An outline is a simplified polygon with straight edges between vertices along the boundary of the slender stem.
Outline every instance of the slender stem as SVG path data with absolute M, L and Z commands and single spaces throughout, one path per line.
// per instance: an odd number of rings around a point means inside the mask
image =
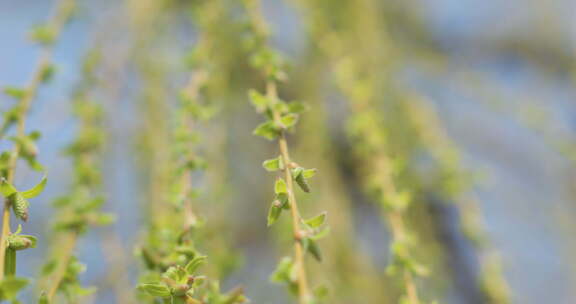
M 6 266 L 5 267 L 5 274 L 7 277 L 12 276 L 14 276 L 16 271 L 16 251 L 13 249 L 8 248 L 6 251 L 5 262 Z
M 287 142 L 286 135 L 283 130 L 279 137 L 278 142 L 280 151 L 284 165 L 284 172 L 287 185 L 288 198 L 288 202 L 290 206 L 292 222 L 292 227 L 295 240 L 294 244 L 295 260 L 295 264 L 298 275 L 297 281 L 298 287 L 298 296 L 300 304 L 304 304 L 309 302 L 310 296 L 305 264 L 305 254 L 304 249 L 300 240 L 301 237 L 300 228 L 301 219 L 294 193 L 293 180 L 290 166 L 291 162 Z M 268 30 L 261 11 L 260 2 L 250 0 L 246 0 L 245 3 L 249 16 L 252 21 L 259 37 L 268 37 Z M 266 84 L 266 93 L 271 100 L 275 103 L 279 100 L 275 81 L 270 80 Z M 274 121 L 280 121 L 280 114 L 276 111 L 272 111 Z
M 17 122 L 17 136 L 20 137 L 25 135 L 25 117 L 28 112 L 31 102 L 36 94 L 41 81 L 42 72 L 48 64 L 50 54 L 46 51 L 40 61 L 39 67 L 36 71 L 27 89 L 25 94 L 19 103 L 20 111 Z M 4 202 L 3 217 L 2 233 L 0 236 L 0 279 L 4 277 L 6 246 L 7 246 L 6 239 L 11 232 L 10 229 L 10 202 L 7 197 Z M 8 169 L 6 178 L 9 183 L 13 183 L 15 174 L 15 169 L 20 150 L 20 145 L 15 145 L 9 159 Z
M 185 92 L 190 99 L 194 100 L 198 98 L 200 88 L 207 79 L 207 74 L 204 70 L 200 70 L 192 76 L 191 76 L 187 85 L 185 88 Z M 186 198 L 184 204 L 184 225 L 185 230 L 189 230 L 195 226 L 198 221 L 198 217 L 194 210 L 193 203 L 190 196 L 186 194 Z M 188 172 L 182 176 L 182 180 L 184 187 L 183 192 L 187 194 L 191 189 L 191 185 L 193 176 L 192 172 Z M 194 121 L 188 117 L 185 118 L 185 123 L 191 131 L 193 129 Z M 192 147 L 189 148 L 192 150 Z
M 299 240 L 300 236 L 300 225 L 301 219 L 298 207 L 294 193 L 293 179 L 289 164 L 291 163 L 285 132 L 282 132 L 278 141 L 280 151 L 284 165 L 284 172 L 287 185 L 288 201 L 290 206 L 292 222 L 292 226 L 295 239 L 294 247 L 295 255 L 295 263 L 298 275 L 298 286 L 299 304 L 307 303 L 309 299 L 309 290 L 305 265 L 305 254 L 303 246 Z M 272 100 L 276 101 L 278 96 L 276 86 L 274 82 L 270 81 L 267 84 L 267 94 Z M 274 119 L 279 121 L 279 114 L 274 110 Z
M 404 277 L 406 292 L 408 298 L 410 303 L 413 304 L 419 304 L 420 302 L 413 276 L 409 271 L 405 271 L 404 273 Z
M 10 206 L 7 200 L 6 202 L 5 200 L 3 214 L 3 218 L 2 233 L 0 237 L 0 279 L 3 279 L 5 268 L 5 264 L 6 248 L 7 238 L 10 233 Z
M 404 222 L 403 215 L 400 211 L 384 211 L 384 217 L 388 219 L 388 224 L 392 233 L 392 237 L 394 242 L 402 240 L 407 237 L 406 226 Z M 396 186 L 392 178 L 389 159 L 385 156 L 381 156 L 377 164 L 377 169 L 380 174 L 380 181 L 384 192 L 392 196 L 395 196 L 397 192 Z M 404 270 L 403 278 L 405 291 L 410 303 L 413 304 L 419 304 L 420 302 L 417 290 L 413 276 L 409 270 Z
M 56 267 L 57 267 L 54 273 L 50 278 L 48 282 L 47 294 L 48 302 L 51 303 L 66 273 L 67 268 L 69 264 L 72 254 L 77 242 L 78 234 L 73 232 L 63 237 L 61 242 L 64 247 L 59 255 L 59 262 Z
M 298 287 L 300 303 L 307 303 L 309 296 L 308 285 L 305 264 L 305 253 L 301 242 L 297 239 L 294 245 L 295 255 L 295 260 L 298 273 Z M 296 200 L 294 194 L 293 180 L 289 167 L 285 166 L 284 170 L 287 183 L 287 189 L 289 196 L 289 201 L 291 212 L 293 231 L 295 238 L 299 238 L 300 232 L 300 222 L 301 220 Z M 279 141 L 279 145 L 283 160 L 290 164 L 290 159 L 285 135 L 282 134 Z
M 406 232 L 405 224 L 401 213 L 395 212 L 390 212 L 387 217 L 389 220 L 389 225 L 391 229 L 393 236 L 394 241 L 400 240 L 407 237 Z M 414 278 L 412 274 L 409 270 L 404 270 L 403 277 L 404 284 L 404 288 L 410 304 L 419 304 L 420 302 Z

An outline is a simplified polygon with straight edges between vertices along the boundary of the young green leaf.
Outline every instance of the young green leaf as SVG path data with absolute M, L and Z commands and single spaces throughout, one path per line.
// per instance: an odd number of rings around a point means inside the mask
M 299 186 L 304 192 L 308 193 L 310 192 L 310 188 L 308 183 L 307 182 L 306 177 L 305 179 L 302 173 L 300 174 L 299 174 L 294 178 L 296 182 Z
M 298 176 L 301 175 L 304 169 L 301 167 L 297 167 L 292 169 L 292 175 L 294 179 Z
M 304 169 L 302 172 L 302 174 L 303 178 L 307 179 L 311 178 L 316 175 L 317 169 L 313 168 L 311 169 Z
M 269 103 L 268 99 L 263 95 L 258 92 L 258 91 L 251 89 L 250 91 L 249 89 L 249 94 L 251 102 L 259 113 L 263 112 L 267 107 Z
M 36 42 L 44 45 L 48 45 L 52 44 L 55 40 L 56 38 L 56 34 L 55 30 L 51 27 L 46 25 L 42 26 L 36 26 L 32 31 L 31 35 L 31 39 Z
M 263 162 L 263 166 L 266 170 L 271 172 L 283 169 L 283 164 L 281 159 L 281 155 L 276 158 L 267 160 Z
M 3 179 L 0 182 L 0 190 L 1 194 L 5 197 L 8 197 L 17 192 L 16 188 L 9 183 L 7 181 L 5 178 L 1 178 Z
M 4 93 L 9 96 L 17 100 L 19 100 L 23 98 L 26 94 L 27 91 L 25 89 L 14 87 L 5 87 L 4 89 Z
M 310 188 L 307 179 L 312 177 L 316 174 L 317 170 L 315 169 L 306 169 L 299 167 L 292 169 L 292 175 L 294 179 L 302 190 L 305 192 L 310 192 Z
M 315 288 L 314 288 L 313 292 L 314 296 L 316 299 L 321 301 L 326 299 L 329 293 L 329 290 L 327 286 L 325 285 L 320 285 Z
M 330 227 L 325 227 L 323 228 L 313 232 L 314 233 L 309 236 L 310 239 L 315 240 L 319 240 L 327 236 L 330 232 Z
M 275 223 L 281 214 L 282 208 L 282 204 L 279 200 L 275 200 L 271 205 L 268 213 L 267 222 L 267 226 L 270 226 Z
M 287 187 L 286 183 L 283 178 L 278 178 L 275 183 L 275 192 L 276 194 L 287 193 Z
M 188 275 L 192 275 L 202 264 L 204 264 L 207 258 L 206 256 L 198 256 L 191 260 L 185 267 L 185 271 L 186 271 Z
M 27 286 L 30 280 L 23 278 L 16 277 L 10 276 L 12 277 L 7 277 L 0 281 L 0 289 L 3 299 L 11 300 L 15 298 L 20 290 Z
M 291 113 L 295 113 L 296 114 L 301 113 L 307 110 L 308 109 L 306 105 L 305 104 L 300 102 L 293 101 L 287 104 L 288 111 Z
M 36 197 L 38 195 L 43 191 L 47 182 L 47 178 L 48 177 L 44 176 L 39 184 L 36 185 L 32 188 L 28 190 L 22 192 L 22 196 L 27 199 Z
M 284 257 L 279 263 L 276 269 L 272 274 L 270 278 L 271 282 L 282 283 L 289 283 L 292 281 L 291 276 L 292 269 L 294 265 L 292 259 L 289 257 Z
M 187 273 L 185 269 L 178 265 L 176 266 L 172 266 L 170 267 L 164 272 L 163 277 L 179 283 L 185 281 L 187 277 Z
M 280 122 L 281 122 L 284 128 L 290 128 L 294 126 L 297 123 L 298 119 L 298 115 L 296 114 L 291 113 L 283 116 L 280 118 Z
M 286 193 L 280 193 L 276 195 L 276 200 L 280 202 L 282 209 L 287 210 L 291 209 L 290 208 L 290 206 L 288 203 L 288 194 Z
M 137 287 L 142 291 L 143 291 L 152 296 L 165 298 L 170 297 L 171 293 L 170 294 L 170 290 L 166 285 L 155 283 L 144 283 L 146 284 L 141 284 Z
M 256 127 L 256 128 L 253 132 L 254 135 L 260 136 L 265 138 L 269 140 L 272 140 L 279 136 L 279 132 L 278 130 L 272 121 L 268 121 L 263 123 Z
M 312 228 L 317 228 L 324 224 L 328 213 L 324 212 L 316 216 L 305 221 L 306 225 Z
M 311 239 L 308 239 L 308 242 L 307 251 L 312 254 L 312 255 L 317 261 L 321 262 L 322 260 L 322 255 L 319 247 L 315 241 Z

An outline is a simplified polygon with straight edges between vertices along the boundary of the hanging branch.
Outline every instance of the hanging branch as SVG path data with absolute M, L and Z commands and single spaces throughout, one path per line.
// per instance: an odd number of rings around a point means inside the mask
M 85 58 L 82 72 L 83 78 L 73 94 L 73 104 L 74 112 L 79 122 L 79 129 L 76 139 L 65 149 L 65 153 L 70 156 L 74 164 L 74 177 L 72 186 L 69 193 L 57 199 L 54 204 L 57 209 L 53 235 L 55 240 L 54 253 L 45 266 L 42 273 L 45 282 L 43 298 L 47 303 L 53 303 L 57 292 L 61 291 L 70 301 L 94 292 L 94 288 L 83 288 L 77 277 L 85 268 L 74 255 L 74 251 L 79 240 L 88 230 L 90 226 L 96 226 L 109 225 L 115 219 L 112 215 L 101 212 L 100 208 L 105 202 L 101 192 L 102 180 L 99 168 L 101 167 L 100 159 L 105 141 L 103 110 L 101 104 L 92 100 L 93 90 L 98 81 L 95 69 L 99 64 L 100 55 L 98 51 L 91 51 Z
M 68 20 L 73 12 L 75 1 L 71 0 L 61 0 L 56 8 L 53 16 L 45 25 L 36 27 L 32 33 L 32 39 L 44 47 L 36 69 L 28 85 L 24 88 L 8 87 L 4 89 L 5 93 L 14 98 L 17 102 L 15 106 L 6 112 L 4 121 L 0 127 L 0 138 L 4 138 L 11 127 L 16 126 L 16 134 L 9 139 L 15 143 L 11 152 L 5 152 L 0 155 L 1 194 L 5 197 L 2 219 L 2 231 L 0 237 L 0 288 L 3 299 L 14 299 L 19 289 L 27 285 L 27 280 L 14 277 L 16 273 L 16 251 L 35 246 L 36 239 L 32 236 L 20 235 L 21 225 L 16 232 L 11 233 L 10 221 L 11 209 L 16 217 L 23 221 L 28 220 L 29 199 L 41 193 L 46 183 L 46 178 L 33 188 L 27 191 L 18 191 L 13 185 L 15 177 L 17 161 L 20 157 L 25 160 L 31 168 L 37 171 L 42 171 L 43 167 L 36 160 L 38 150 L 35 142 L 40 138 L 40 133 L 36 131 L 26 134 L 26 118 L 36 95 L 41 85 L 49 81 L 54 73 L 54 68 L 51 63 L 53 45 L 59 36 L 64 25 Z
M 480 267 L 480 284 L 479 288 L 483 294 L 483 302 L 495 304 L 505 304 L 510 303 L 510 293 L 508 285 L 503 275 L 497 251 L 492 246 L 487 234 L 484 229 L 478 203 L 469 192 L 471 182 L 461 164 L 459 152 L 442 128 L 441 123 L 435 113 L 417 97 L 409 99 L 410 103 L 406 103 L 407 112 L 411 123 L 415 128 L 420 140 L 426 147 L 438 165 L 441 175 L 438 179 L 443 189 L 444 195 L 456 201 L 455 207 L 459 209 L 462 232 L 470 241 L 476 250 Z
M 221 292 L 219 282 L 197 274 L 199 268 L 208 259 L 197 249 L 201 243 L 199 236 L 202 232 L 204 222 L 197 212 L 196 196 L 198 190 L 192 187 L 195 177 L 206 168 L 205 160 L 198 153 L 200 133 L 197 128 L 198 123 L 208 120 L 214 115 L 215 109 L 208 101 L 202 90 L 208 83 L 213 72 L 210 68 L 209 57 L 213 47 L 211 37 L 204 32 L 206 24 L 200 23 L 200 40 L 194 49 L 195 67 L 188 83 L 180 93 L 179 103 L 172 115 L 174 123 L 170 129 L 169 158 L 165 164 L 167 171 L 166 188 L 171 190 L 160 194 L 164 204 L 162 222 L 150 230 L 147 244 L 141 248 L 141 255 L 148 270 L 142 277 L 143 283 L 137 287 L 154 303 L 158 298 L 164 303 L 184 303 L 189 304 L 212 303 L 217 304 L 222 303 L 237 304 L 246 302 L 242 289 L 236 288 L 226 293 Z M 196 8 L 199 15 L 210 15 L 212 6 L 205 4 Z
M 346 17 L 331 13 L 331 5 L 305 1 L 297 1 L 309 20 L 310 31 L 321 53 L 327 56 L 335 73 L 336 84 L 345 95 L 351 111 L 351 116 L 348 122 L 348 133 L 352 140 L 352 149 L 357 158 L 366 188 L 381 206 L 382 214 L 390 229 L 392 235 L 391 252 L 391 263 L 387 269 L 387 273 L 394 275 L 402 282 L 404 292 L 403 303 L 417 304 L 421 303 L 416 284 L 416 277 L 428 275 L 428 269 L 419 263 L 415 257 L 416 237 L 407 223 L 407 211 L 415 202 L 411 195 L 414 190 L 400 182 L 405 170 L 402 166 L 403 159 L 398 155 L 394 155 L 389 138 L 390 132 L 384 122 L 384 116 L 381 111 L 378 90 L 386 79 L 383 73 L 389 70 L 385 62 L 390 59 L 389 44 L 382 44 L 382 37 L 386 34 L 378 32 L 380 25 L 375 16 L 377 9 L 373 1 L 364 0 L 346 8 L 338 7 L 339 11 L 347 10 Z M 353 25 L 349 24 L 350 20 L 359 20 Z
M 296 102 L 286 103 L 280 99 L 277 90 L 277 83 L 285 79 L 282 60 L 280 55 L 267 44 L 268 32 L 257 1 L 246 0 L 244 2 L 249 18 L 251 34 L 250 39 L 252 56 L 250 64 L 266 78 L 266 91 L 265 95 L 259 93 L 255 90 L 250 90 L 250 98 L 257 111 L 265 116 L 267 120 L 254 130 L 254 134 L 270 140 L 277 140 L 280 155 L 276 158 L 264 161 L 263 166 L 268 171 L 280 171 L 285 176 L 277 179 L 274 187 L 275 198 L 270 207 L 268 217 L 268 226 L 274 224 L 284 210 L 290 210 L 291 221 L 294 240 L 294 258 L 284 258 L 271 278 L 275 281 L 288 285 L 291 291 L 296 293 L 301 304 L 316 303 L 322 299 L 325 293 L 325 287 L 319 287 L 311 294 L 305 262 L 305 253 L 309 252 L 316 260 L 321 260 L 320 250 L 316 242 L 327 234 L 328 229 L 325 225 L 326 212 L 305 221 L 301 216 L 295 193 L 294 181 L 305 192 L 310 192 L 310 187 L 307 180 L 316 174 L 316 169 L 306 169 L 291 160 L 287 139 L 287 133 L 294 129 L 300 114 L 306 109 L 303 104 Z

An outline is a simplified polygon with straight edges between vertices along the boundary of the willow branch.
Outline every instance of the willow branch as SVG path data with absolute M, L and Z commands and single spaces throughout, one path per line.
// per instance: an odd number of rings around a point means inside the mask
M 46 46 L 43 50 L 36 69 L 18 105 L 19 109 L 19 114 L 17 117 L 17 137 L 24 136 L 26 127 L 26 117 L 29 111 L 32 101 L 33 101 L 42 82 L 45 71 L 50 66 L 53 49 L 51 46 Z M 58 37 L 64 25 L 68 19 L 75 4 L 75 0 L 61 0 L 58 5 L 56 12 L 49 25 L 54 32 L 55 37 Z M 10 233 L 10 204 L 8 200 L 4 201 L 2 232 L 0 236 L 0 280 L 4 278 L 6 243 L 7 238 Z M 17 161 L 20 153 L 20 145 L 15 145 L 11 153 L 9 161 L 7 174 L 6 178 L 9 183 L 13 183 Z

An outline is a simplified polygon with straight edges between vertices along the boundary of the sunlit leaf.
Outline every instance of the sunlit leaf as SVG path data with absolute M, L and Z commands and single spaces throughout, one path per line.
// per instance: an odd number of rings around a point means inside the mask
M 22 192 L 22 196 L 27 199 L 36 197 L 38 195 L 43 191 L 46 185 L 47 181 L 47 177 L 45 176 L 44 176 L 39 184 L 36 185 L 32 188 L 28 190 Z

